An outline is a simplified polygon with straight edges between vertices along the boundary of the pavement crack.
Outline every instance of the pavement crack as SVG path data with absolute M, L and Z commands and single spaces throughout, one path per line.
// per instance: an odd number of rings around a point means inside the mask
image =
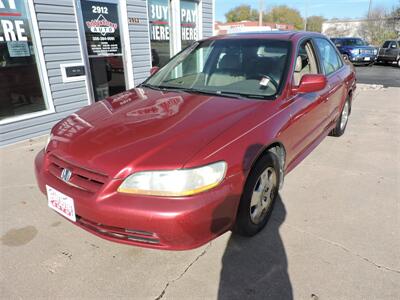
M 163 298 L 169 286 L 175 282 L 181 279 L 189 270 L 201 257 L 205 255 L 212 244 L 212 242 L 209 242 L 205 249 L 198 255 L 197 255 L 195 259 L 190 262 L 186 267 L 183 272 L 182 272 L 175 278 L 167 282 L 164 288 L 161 292 L 155 299 L 155 300 L 159 300 Z
M 400 270 L 397 270 L 377 263 L 370 259 L 355 252 L 343 245 L 337 242 L 329 240 L 310 232 L 303 230 L 291 225 L 286 223 L 285 225 L 286 225 L 294 230 L 313 237 L 319 240 L 341 249 L 346 252 L 357 257 L 375 267 L 378 269 L 380 269 L 395 273 L 400 274 Z

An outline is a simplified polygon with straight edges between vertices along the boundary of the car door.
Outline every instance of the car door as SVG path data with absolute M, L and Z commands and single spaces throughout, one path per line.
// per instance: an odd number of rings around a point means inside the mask
M 390 41 L 385 41 L 381 48 L 379 50 L 379 57 L 386 57 L 386 54 L 388 49 L 390 45 Z
M 393 61 L 396 61 L 398 53 L 399 53 L 399 49 L 398 45 L 396 41 L 392 41 L 389 46 L 387 50 L 386 51 L 386 57 Z
M 343 63 L 339 53 L 336 50 L 333 44 L 324 38 L 315 38 L 315 42 L 318 52 L 323 71 L 327 78 L 327 85 L 324 91 L 324 104 L 326 113 L 325 118 L 326 118 L 324 123 L 328 128 L 334 123 L 341 110 L 341 107 L 346 89 L 344 81 L 339 71 L 343 68 Z
M 309 93 L 296 93 L 288 100 L 290 103 L 290 124 L 284 133 L 290 138 L 287 138 L 288 142 L 287 147 L 289 147 L 290 159 L 294 158 L 300 155 L 321 135 L 325 126 L 323 123 L 326 113 L 326 108 L 323 104 L 324 100 L 324 91 Z M 317 55 L 311 40 L 306 40 L 301 43 L 295 57 L 295 67 L 292 74 L 292 87 L 298 87 L 303 76 L 307 74 L 316 74 L 320 73 L 319 65 L 317 59 Z

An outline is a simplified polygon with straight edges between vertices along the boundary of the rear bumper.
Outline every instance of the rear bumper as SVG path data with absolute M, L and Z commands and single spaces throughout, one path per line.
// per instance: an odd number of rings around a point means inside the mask
M 124 194 L 115 192 L 123 180 L 113 179 L 96 193 L 90 194 L 67 184 L 47 171 L 45 154 L 42 150 L 35 159 L 35 172 L 38 185 L 42 192 L 46 194 L 46 184 L 74 199 L 75 211 L 77 215 L 77 220 L 74 224 L 102 238 L 116 242 L 151 248 L 178 250 L 192 249 L 200 246 L 229 230 L 234 222 L 243 184 L 242 176 L 237 175 L 227 178 L 216 188 L 194 196 L 181 198 L 140 196 Z

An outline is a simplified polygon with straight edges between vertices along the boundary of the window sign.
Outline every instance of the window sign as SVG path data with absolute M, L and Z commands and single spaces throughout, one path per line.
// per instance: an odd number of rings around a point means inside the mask
M 47 106 L 43 96 L 41 82 L 37 64 L 37 59 L 33 42 L 32 31 L 30 25 L 30 19 L 25 0 L 0 0 L 0 120 L 15 116 L 46 110 Z
M 119 26 L 118 11 L 117 3 L 112 3 L 93 1 L 82 1 L 82 12 L 86 38 L 88 54 L 90 56 L 106 56 L 120 54 L 122 53 L 121 48 L 120 30 Z
M 181 14 L 181 30 L 182 50 L 188 46 L 198 39 L 198 3 L 194 1 L 180 0 Z
M 30 52 L 29 47 L 27 42 L 19 41 L 9 41 L 11 42 L 7 42 L 7 46 L 10 57 L 28 57 L 30 56 Z
M 151 40 L 156 41 L 168 41 L 170 37 L 169 18 L 169 5 L 168 0 L 151 0 L 149 7 L 149 15 L 151 31 Z
M 118 3 L 112 0 L 104 1 L 81 0 L 82 20 L 83 26 L 85 30 L 86 43 L 91 73 L 91 78 L 95 101 L 98 101 L 126 90 L 125 75 L 125 71 L 120 30 Z
M 170 15 L 169 0 L 149 0 L 148 7 L 148 12 L 150 27 L 151 50 L 152 58 L 152 65 L 161 67 L 165 65 L 168 61 L 170 57 Z

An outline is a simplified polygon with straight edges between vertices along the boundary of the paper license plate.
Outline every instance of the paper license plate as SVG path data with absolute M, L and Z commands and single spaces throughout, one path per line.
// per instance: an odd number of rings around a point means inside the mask
M 372 59 L 369 57 L 365 57 L 364 60 L 366 61 L 370 61 Z
M 67 218 L 75 222 L 76 220 L 75 210 L 74 205 L 74 200 L 70 197 L 62 193 L 51 187 L 46 185 L 48 201 L 48 206 Z

